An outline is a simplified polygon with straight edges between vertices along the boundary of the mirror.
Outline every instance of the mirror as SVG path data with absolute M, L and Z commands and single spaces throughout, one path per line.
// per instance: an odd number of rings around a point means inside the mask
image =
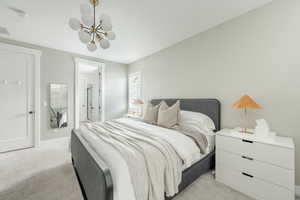
M 50 111 L 50 126 L 52 129 L 63 128 L 67 127 L 68 125 L 68 86 L 65 84 L 50 84 L 50 103 L 49 107 Z

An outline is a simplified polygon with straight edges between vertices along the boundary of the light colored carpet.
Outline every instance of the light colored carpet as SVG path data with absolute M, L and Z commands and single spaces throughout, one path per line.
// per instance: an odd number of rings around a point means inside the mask
M 83 200 L 78 183 L 70 161 L 70 154 L 66 148 L 51 148 L 30 149 L 0 155 L 0 200 Z M 215 181 L 211 173 L 209 173 L 204 175 L 187 188 L 174 199 L 177 200 L 252 200 L 252 199 L 225 186 Z
M 83 199 L 81 195 L 79 187 L 74 173 L 70 162 L 63 165 L 49 170 L 47 170 L 38 173 L 27 179 L 22 181 L 8 189 L 6 191 L 0 192 L 0 199 L 3 200 L 79 200 Z
M 81 193 L 76 177 L 71 164 L 71 156 L 67 148 L 59 147 L 31 149 L 0 154 L 0 200 L 83 200 Z

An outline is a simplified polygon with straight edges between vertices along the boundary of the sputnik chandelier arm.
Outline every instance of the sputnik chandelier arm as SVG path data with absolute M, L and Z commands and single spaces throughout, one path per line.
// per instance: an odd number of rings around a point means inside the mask
M 69 20 L 69 24 L 72 29 L 76 31 L 78 31 L 80 41 L 85 44 L 87 45 L 87 49 L 92 52 L 96 50 L 97 48 L 96 41 L 98 41 L 100 45 L 103 49 L 106 49 L 110 47 L 110 43 L 109 40 L 114 40 L 116 37 L 115 33 L 112 30 L 112 26 L 111 21 L 109 16 L 105 14 L 101 15 L 98 21 L 96 21 L 96 8 L 99 4 L 99 0 L 90 0 L 91 5 L 92 3 L 93 9 L 93 17 L 92 14 L 90 5 L 86 4 L 81 4 L 80 9 L 82 16 L 81 18 L 82 22 L 76 18 L 72 18 Z

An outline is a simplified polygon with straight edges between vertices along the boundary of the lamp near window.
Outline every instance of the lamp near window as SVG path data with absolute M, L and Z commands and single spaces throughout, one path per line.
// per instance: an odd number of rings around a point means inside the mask
M 135 105 L 143 105 L 144 104 L 143 100 L 139 99 L 135 99 L 133 103 Z
M 144 101 L 140 99 L 134 99 L 133 104 L 134 105 L 138 108 L 139 112 L 133 113 L 136 115 L 142 115 L 142 109 L 141 108 L 144 103 Z
M 245 95 L 239 99 L 233 106 L 233 108 L 239 109 L 243 109 L 244 110 L 245 118 L 245 122 L 247 119 L 247 109 L 262 109 L 262 107 L 255 102 L 250 96 L 246 95 Z M 250 131 L 246 129 L 248 128 L 244 128 L 239 132 L 244 133 L 252 134 L 254 133 Z

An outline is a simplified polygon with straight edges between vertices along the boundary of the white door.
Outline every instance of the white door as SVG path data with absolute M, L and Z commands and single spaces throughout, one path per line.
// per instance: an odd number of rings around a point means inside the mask
M 0 152 L 10 151 L 19 149 L 32 147 L 34 142 L 34 75 L 33 77 L 34 70 L 33 55 L 11 51 L 4 49 L 0 47 Z

